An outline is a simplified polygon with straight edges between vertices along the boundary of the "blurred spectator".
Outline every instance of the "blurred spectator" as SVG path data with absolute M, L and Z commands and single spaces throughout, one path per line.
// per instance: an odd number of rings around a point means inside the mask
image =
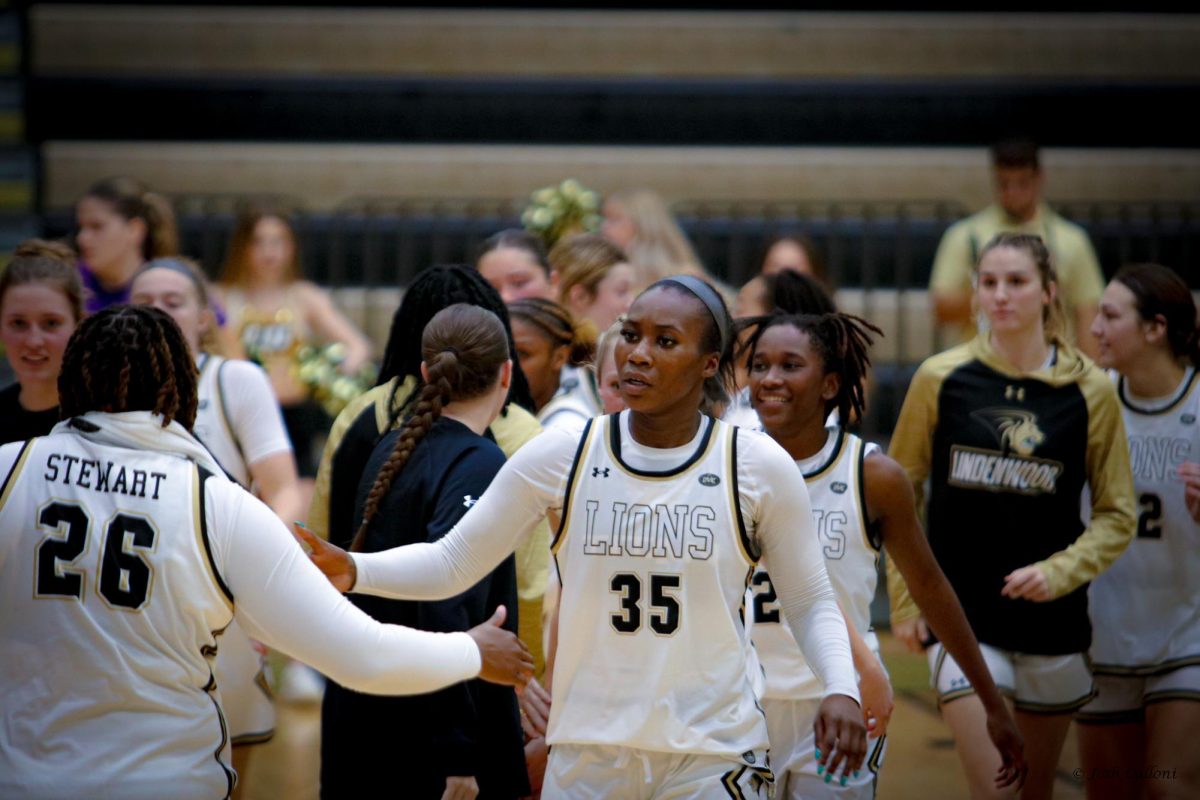
M 503 301 L 508 304 L 520 299 L 533 298 L 553 299 L 558 277 L 552 272 L 543 241 L 536 235 L 520 229 L 507 229 L 491 236 L 483 243 L 476 261 L 476 266 L 480 273 L 499 293 Z
M 76 205 L 77 236 L 76 242 L 81 258 L 79 268 L 86 294 L 86 311 L 91 314 L 113 305 L 129 302 L 129 286 L 144 263 L 151 259 L 178 254 L 178 239 L 173 209 L 165 197 L 150 191 L 135 178 L 115 177 L 100 181 L 92 186 Z
M 690 274 L 711 282 L 712 278 L 706 273 L 686 236 L 672 215 L 665 201 L 655 192 L 645 189 L 616 191 L 606 199 L 603 209 L 604 221 L 602 230 L 605 237 L 623 249 L 628 256 L 635 273 L 635 289 L 641 289 L 664 277 L 676 274 Z
M 549 253 L 549 262 L 558 279 L 558 302 L 571 312 L 577 321 L 590 323 L 596 331 L 604 331 L 621 315 L 627 311 L 633 299 L 634 272 L 624 252 L 612 242 L 599 235 L 584 233 L 560 240 Z
M 762 259 L 760 271 L 762 275 L 771 275 L 784 270 L 790 270 L 803 274 L 812 276 L 823 282 L 828 281 L 824 263 L 811 239 L 803 234 L 784 233 L 774 236 L 768 243 Z
M 327 292 L 300 277 L 294 229 L 282 214 L 256 208 L 239 215 L 218 288 L 234 342 L 232 357 L 247 356 L 263 365 L 282 409 L 301 477 L 315 476 L 318 452 L 314 448 L 314 438 L 327 432 L 331 419 L 311 397 L 311 389 L 300 379 L 298 357 L 302 346 L 313 341 L 340 344 L 343 350 L 339 371 L 354 375 L 369 361 L 370 343 L 335 306 Z
M 1038 235 L 1050 251 L 1057 278 L 1058 294 L 1066 310 L 1067 336 L 1089 355 L 1095 355 L 1095 343 L 1089 331 L 1104 285 L 1096 255 L 1085 231 L 1079 226 L 1064 219 L 1042 202 L 1044 179 L 1037 145 L 1032 141 L 1021 139 L 999 142 L 991 150 L 996 199 L 994 204 L 950 227 L 943 236 L 936 255 L 930 283 L 930 288 L 938 320 L 955 341 L 971 339 L 975 332 L 972 279 L 973 270 L 984 245 L 1000 232 L 1017 232 Z

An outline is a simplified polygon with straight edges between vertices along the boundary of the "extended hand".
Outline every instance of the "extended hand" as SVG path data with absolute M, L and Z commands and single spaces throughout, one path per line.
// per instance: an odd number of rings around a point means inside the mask
M 860 707 L 852 698 L 845 695 L 834 694 L 827 697 L 821 702 L 814 725 L 815 740 L 818 760 L 818 774 L 824 774 L 827 784 L 837 778 L 837 772 L 841 768 L 841 779 L 845 780 L 860 769 L 865 756 L 867 735 Z
M 1200 524 L 1200 463 L 1192 462 L 1183 462 L 1177 468 L 1178 477 L 1185 483 L 1185 500 L 1187 508 L 1194 521 Z
M 919 616 L 902 622 L 892 621 L 892 632 L 895 638 L 899 641 L 911 652 L 922 653 L 926 647 L 925 642 L 929 641 L 929 631 L 923 616 Z
M 869 668 L 860 674 L 859 687 L 862 698 L 862 715 L 870 736 L 877 738 L 885 736 L 894 707 L 894 697 L 893 690 L 886 672 L 881 668 Z
M 551 696 L 536 680 L 532 678 L 518 697 L 521 713 L 521 720 L 523 729 L 530 738 L 544 737 L 547 729 L 551 703 Z
M 533 675 L 534 671 L 533 659 L 526 645 L 517 636 L 501 627 L 506 617 L 506 609 L 502 604 L 488 621 L 466 632 L 475 640 L 481 654 L 482 666 L 479 677 L 490 682 L 524 688 Z
M 1022 786 L 1027 776 L 1028 768 L 1024 755 L 1023 740 L 1010 713 L 1006 707 L 988 715 L 987 722 L 987 729 L 989 736 L 1001 756 L 1002 762 L 995 779 L 995 785 L 999 788 L 1013 786 L 1018 789 Z
M 299 523 L 294 523 L 293 528 L 294 535 L 300 543 L 308 547 L 310 561 L 317 566 L 336 588 L 343 593 L 351 590 L 356 583 L 357 575 L 353 559 L 346 551 L 314 535 Z
M 1045 602 L 1052 599 L 1047 580 L 1045 575 L 1039 567 L 1032 565 L 1017 569 L 1005 577 L 1005 585 L 1001 592 L 1002 596 L 1012 599 L 1025 599 L 1037 602 Z
M 476 779 L 471 776 L 448 776 L 446 780 L 446 787 L 441 800 L 473 800 L 479 795 L 479 789 Z

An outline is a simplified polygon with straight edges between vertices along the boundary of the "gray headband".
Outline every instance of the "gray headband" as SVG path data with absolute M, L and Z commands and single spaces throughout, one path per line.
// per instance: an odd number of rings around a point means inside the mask
M 684 288 L 701 301 L 707 308 L 717 325 L 720 337 L 722 354 L 729 340 L 727 312 L 721 298 L 709 284 L 698 278 L 688 275 L 678 275 L 662 279 L 659 283 L 674 283 Z
M 209 293 L 201 278 L 185 263 L 175 258 L 167 256 L 157 258 L 146 263 L 139 272 L 138 275 L 154 269 L 164 269 L 178 273 L 188 278 L 197 291 L 198 299 L 203 303 L 208 301 Z

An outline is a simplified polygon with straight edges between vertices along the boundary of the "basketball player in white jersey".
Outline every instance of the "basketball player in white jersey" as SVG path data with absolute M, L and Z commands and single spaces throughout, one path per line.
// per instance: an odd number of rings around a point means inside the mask
M 789 456 L 764 435 L 736 429 L 697 412 L 705 381 L 729 376 L 731 321 L 718 294 L 696 278 L 661 280 L 642 293 L 627 313 L 615 354 L 628 411 L 590 421 L 582 434 L 548 430 L 513 456 L 460 524 L 438 543 L 349 556 L 309 535 L 314 560 L 340 588 L 387 596 L 442 597 L 462 591 L 504 558 L 548 511 L 557 530 L 552 546 L 562 579 L 559 633 L 547 740 L 552 746 L 543 795 L 578 798 L 703 798 L 766 797 L 770 790 L 766 724 L 755 697 L 742 610 L 746 582 L 760 553 L 777 565 L 776 589 L 794 633 L 824 689 L 814 725 L 824 765 L 838 777 L 860 769 L 866 741 L 846 632 L 819 549 L 804 485 Z
M 198 408 L 192 434 L 210 451 L 226 474 L 248 490 L 253 489 L 286 524 L 303 516 L 303 502 L 293 452 L 278 405 L 265 372 L 252 362 L 226 359 L 206 352 L 205 343 L 215 336 L 216 321 L 210 307 L 205 279 L 197 266 L 182 258 L 170 257 L 151 260 L 130 284 L 131 303 L 154 306 L 169 314 L 179 327 L 198 365 Z M 275 714 L 272 698 L 265 676 L 265 660 L 235 620 L 223 633 L 218 652 L 216 675 L 233 746 L 233 763 L 244 784 L 253 744 L 267 742 L 274 734 Z
M 213 671 L 220 633 L 236 616 L 248 633 L 366 693 L 428 692 L 476 675 L 515 684 L 532 675 L 532 660 L 516 638 L 490 624 L 464 634 L 430 634 L 376 623 L 331 590 L 267 507 L 221 473 L 220 467 L 188 431 L 196 414 L 196 366 L 178 328 L 166 314 L 151 308 L 117 305 L 83 321 L 67 347 L 59 384 L 63 422 L 48 436 L 0 447 L 0 760 L 0 797 L 43 798 L 80 797 L 227 797 L 234 787 L 228 732 Z
M 1138 514 L 1137 537 L 1110 569 L 1093 582 L 1088 594 L 1094 633 L 1090 653 L 1097 695 L 1077 716 L 1084 780 L 1089 798 L 1146 796 L 1200 797 L 1200 377 L 1200 342 L 1195 301 L 1183 280 L 1169 269 L 1152 264 L 1121 268 L 1106 288 L 1091 331 L 1099 343 L 1098 364 L 1113 370 L 1130 447 Z
M 867 675 L 882 671 L 877 640 L 870 626 L 870 604 L 876 589 L 878 559 L 883 545 L 922 596 L 917 599 L 946 648 L 963 664 L 988 710 L 988 728 L 1003 759 L 995 784 L 1002 787 L 1022 782 L 1025 768 L 1020 735 L 988 671 L 958 601 L 932 555 L 917 521 L 911 485 L 901 467 L 872 445 L 840 428 L 828 429 L 827 418 L 861 419 L 865 409 L 864 382 L 873 325 L 845 314 L 795 315 L 781 313 L 745 321 L 740 327 L 750 332 L 743 352 L 748 366 L 750 398 L 766 432 L 791 455 L 809 490 L 817 533 L 830 578 L 847 619 L 871 648 L 855 662 L 863 679 L 864 715 L 881 720 L 871 731 L 866 769 L 837 781 L 822 768 L 810 727 L 820 690 L 777 604 L 769 557 L 760 563 L 751 585 L 752 637 L 765 674 L 764 705 L 780 798 L 873 798 L 885 747 L 885 728 L 891 697 L 868 701 Z

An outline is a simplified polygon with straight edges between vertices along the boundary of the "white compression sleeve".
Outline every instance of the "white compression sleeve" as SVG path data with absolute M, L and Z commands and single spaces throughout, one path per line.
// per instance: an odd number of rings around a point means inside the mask
M 269 508 L 233 484 L 214 477 L 207 482 L 210 535 L 218 568 L 234 596 L 235 616 L 251 636 L 299 659 L 353 690 L 375 694 L 425 694 L 479 675 L 482 660 L 476 644 L 467 633 L 432 633 L 376 622 L 341 596 L 311 562 Z
M 566 480 L 578 443 L 579 433 L 553 429 L 544 432 L 521 448 L 506 462 L 484 494 L 449 533 L 435 543 L 417 543 L 380 552 L 352 554 L 358 573 L 353 592 L 399 599 L 435 600 L 451 597 L 468 589 L 492 571 L 536 526 L 550 509 L 561 505 Z
M 786 620 L 807 662 L 824 685 L 824 695 L 841 694 L 860 700 L 846 625 L 827 574 L 814 525 L 808 493 L 803 480 L 792 459 L 775 442 L 761 435 L 739 430 L 741 463 L 746 476 L 747 493 L 756 512 L 756 537 Z

